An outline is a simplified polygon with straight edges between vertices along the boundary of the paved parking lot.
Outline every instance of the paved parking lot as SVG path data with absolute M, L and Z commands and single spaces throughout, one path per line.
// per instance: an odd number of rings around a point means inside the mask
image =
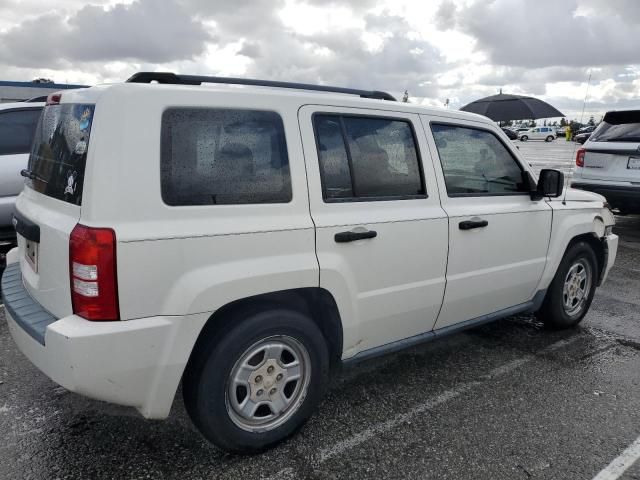
M 0 478 L 64 479 L 109 478 L 184 478 L 195 479 L 304 478 L 327 479 L 347 478 L 542 479 L 592 479 L 606 467 L 611 475 L 603 478 L 640 479 L 640 460 L 619 477 L 610 464 L 640 437 L 640 217 L 618 217 L 617 233 L 622 236 L 617 262 L 606 285 L 597 292 L 592 308 L 580 328 L 566 332 L 547 332 L 530 316 L 514 317 L 346 370 L 335 378 L 327 398 L 316 415 L 299 434 L 278 448 L 258 456 L 243 457 L 224 454 L 207 444 L 189 424 L 179 394 L 169 420 L 162 422 L 144 420 L 133 410 L 92 401 L 66 391 L 49 381 L 16 350 L 0 313 Z M 569 170 L 575 145 L 560 140 L 551 144 L 518 142 L 522 152 L 536 168 L 561 167 Z

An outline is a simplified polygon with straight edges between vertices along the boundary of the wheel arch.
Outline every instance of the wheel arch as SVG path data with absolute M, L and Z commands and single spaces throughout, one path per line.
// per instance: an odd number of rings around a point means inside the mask
M 597 215 L 583 213 L 573 218 L 571 215 L 565 218 L 565 221 L 554 221 L 553 230 L 548 253 L 547 263 L 540 282 L 539 289 L 546 289 L 553 279 L 561 262 L 569 248 L 578 242 L 583 241 L 590 245 L 596 256 L 598 263 L 598 285 L 603 273 L 606 261 L 606 253 L 600 237 L 604 234 L 604 223 L 601 217 Z
M 563 257 L 572 246 L 580 242 L 585 242 L 592 248 L 596 256 L 597 262 L 597 271 L 598 285 L 604 269 L 606 260 L 605 255 L 605 250 L 601 240 L 600 240 L 595 232 L 591 232 L 589 233 L 584 233 L 576 236 L 571 239 L 564 252 Z
M 325 289 L 318 287 L 306 287 L 265 293 L 231 301 L 218 309 L 209 317 L 198 335 L 191 352 L 186 368 L 206 341 L 206 339 L 223 333 L 233 325 L 233 319 L 238 315 L 247 315 L 270 308 L 287 308 L 309 316 L 319 328 L 323 335 L 328 347 L 332 366 L 339 364 L 342 355 L 343 345 L 343 330 L 341 317 L 335 300 L 332 294 Z

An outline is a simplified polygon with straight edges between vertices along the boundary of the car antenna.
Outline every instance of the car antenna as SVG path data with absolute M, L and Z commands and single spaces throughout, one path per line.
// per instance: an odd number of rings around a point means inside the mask
M 591 69 L 589 69 L 589 74 L 586 89 L 580 120 L 580 124 L 582 124 L 584 116 L 585 109 L 588 96 L 590 85 L 591 75 L 592 77 Z M 566 198 L 569 186 L 567 180 L 567 184 L 562 202 L 563 205 L 566 205 Z M 573 151 L 572 158 L 575 158 L 577 144 L 574 141 L 574 147 Z M 572 167 L 572 171 L 573 169 L 576 167 Z

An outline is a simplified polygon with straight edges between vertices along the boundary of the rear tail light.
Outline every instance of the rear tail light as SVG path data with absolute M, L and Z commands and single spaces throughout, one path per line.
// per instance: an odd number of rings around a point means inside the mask
M 576 158 L 575 163 L 576 161 L 576 166 L 581 167 L 585 166 L 584 165 L 584 160 L 586 149 L 582 148 L 581 148 L 577 151 L 576 156 Z
M 69 255 L 71 290 L 73 313 L 89 320 L 120 320 L 119 309 L 116 268 L 116 241 L 115 232 L 108 228 L 95 228 L 77 224 L 70 235 L 70 250 Z

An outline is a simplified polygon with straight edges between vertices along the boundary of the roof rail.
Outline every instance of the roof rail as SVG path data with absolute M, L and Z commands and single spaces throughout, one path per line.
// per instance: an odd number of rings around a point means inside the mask
M 205 83 L 232 84 L 273 87 L 328 92 L 357 95 L 363 98 L 379 99 L 393 101 L 397 100 L 387 92 L 379 91 L 372 91 L 330 86 L 308 84 L 265 80 L 225 77 L 190 75 L 181 75 L 168 72 L 137 72 L 125 81 L 129 83 L 149 83 L 154 82 L 165 84 L 198 85 Z

